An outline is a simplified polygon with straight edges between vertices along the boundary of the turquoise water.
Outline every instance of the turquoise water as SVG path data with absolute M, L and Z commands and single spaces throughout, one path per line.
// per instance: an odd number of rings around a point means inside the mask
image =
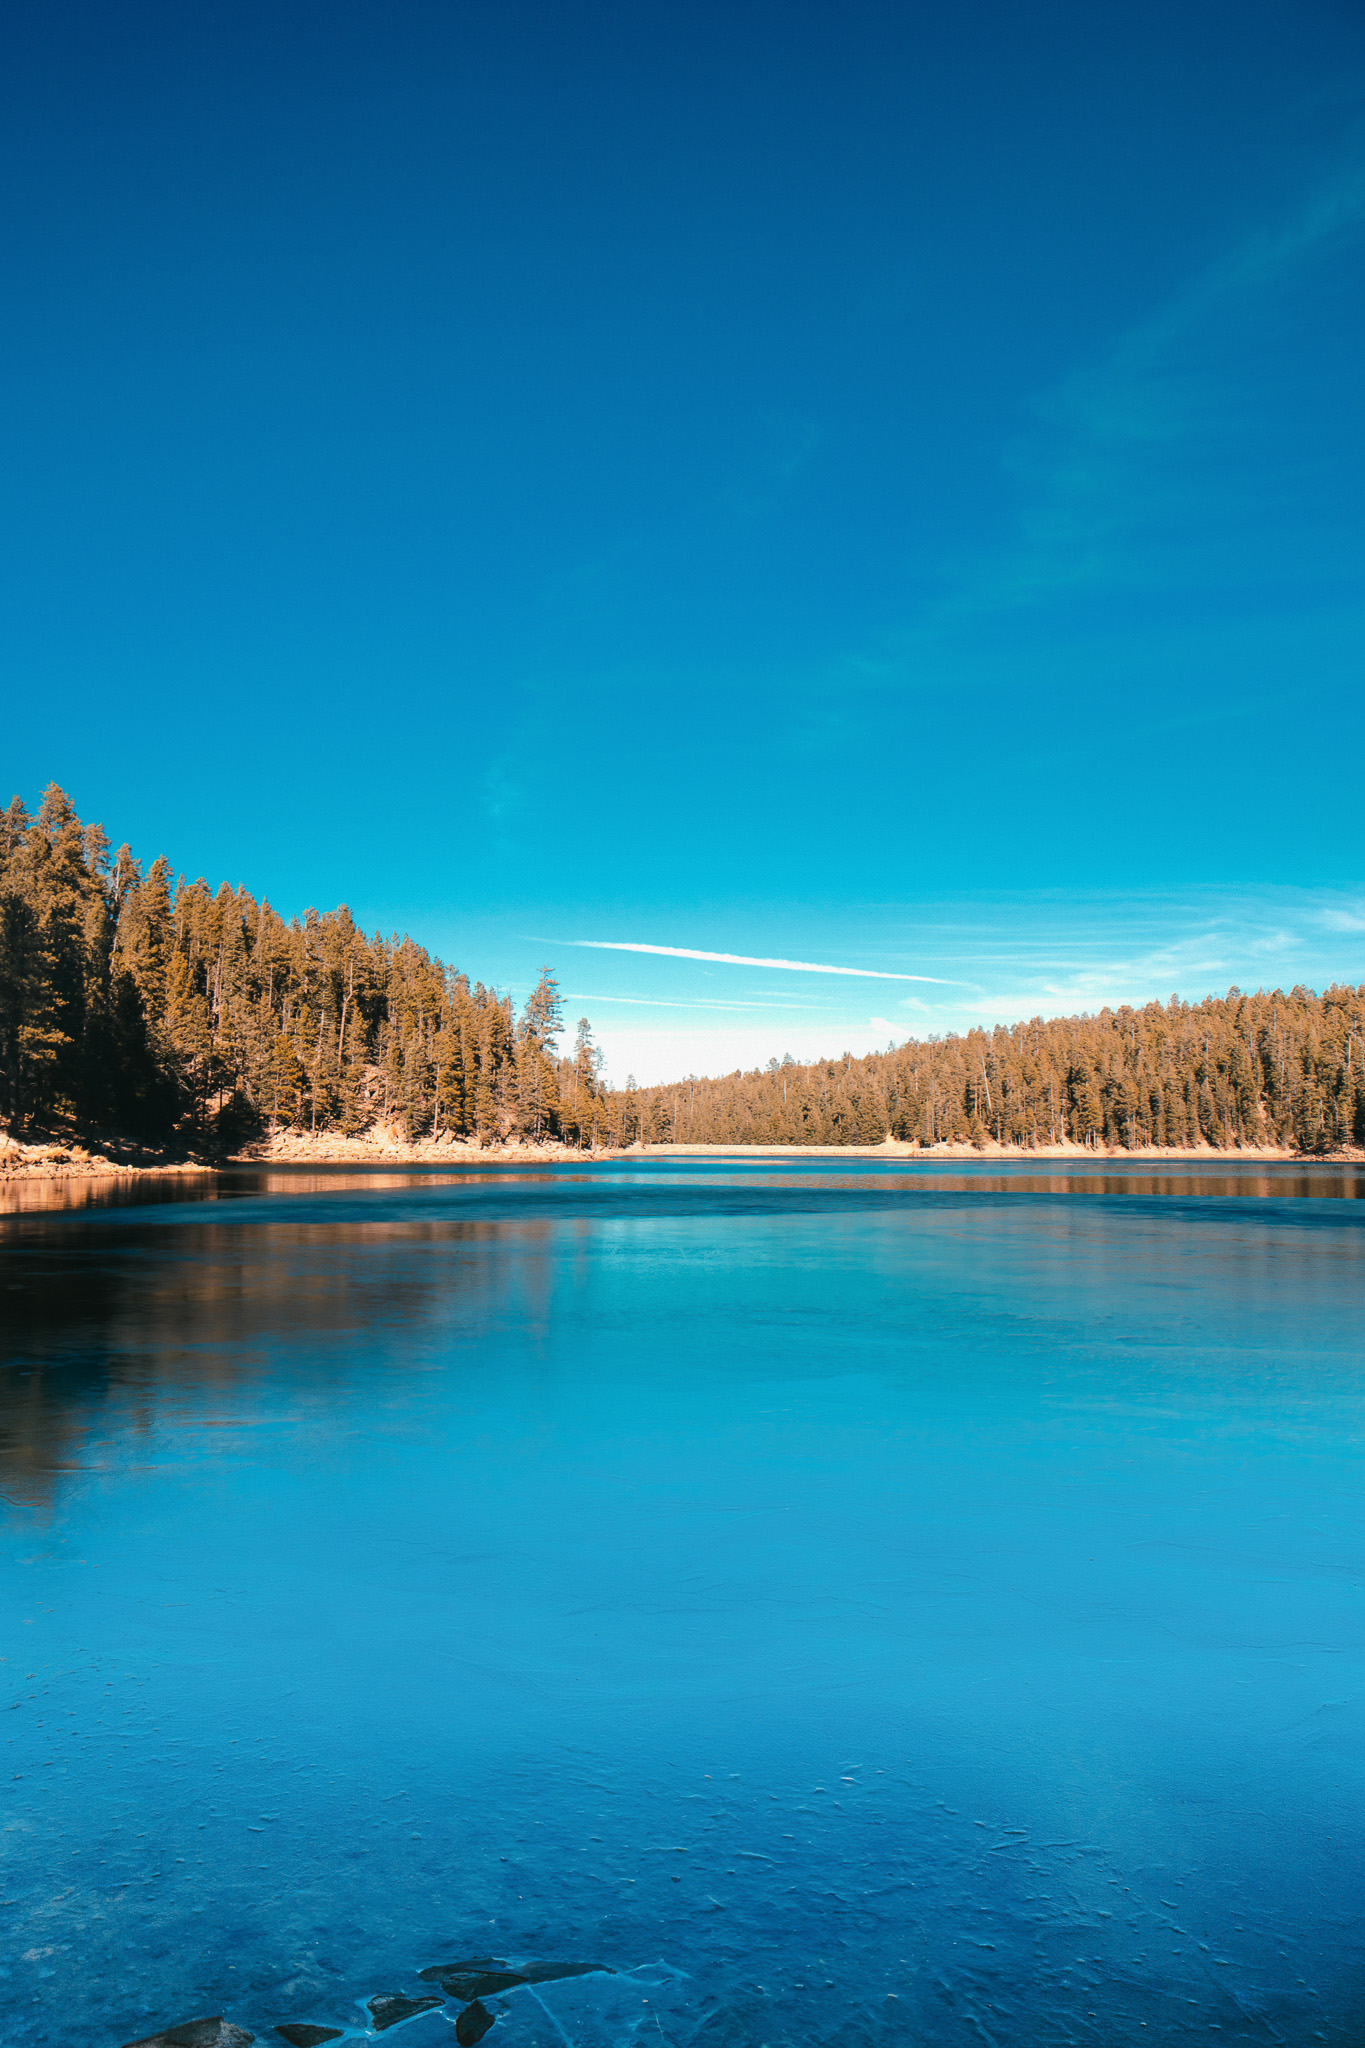
M 190 2016 L 225 2012 L 262 2039 L 291 2019 L 363 2032 L 372 1995 L 440 1993 L 417 1972 L 453 1957 L 572 1959 L 603 1970 L 490 1997 L 490 2048 L 915 2043 L 1356 2042 L 1365 2036 L 1365 1672 L 1362 1668 L 1365 1176 L 1347 1167 L 925 1167 L 824 1159 L 435 1174 L 234 1172 L 0 1220 L 0 1455 L 4 1572 L 0 2031 L 7 2043 L 109 2048 Z M 454 2001 L 392 2031 L 401 2048 L 448 2048 Z

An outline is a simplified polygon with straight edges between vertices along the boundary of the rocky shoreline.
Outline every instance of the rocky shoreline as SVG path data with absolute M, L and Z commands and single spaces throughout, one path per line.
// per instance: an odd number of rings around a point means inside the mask
M 216 1162 L 189 1156 L 173 1156 L 138 1147 L 116 1148 L 111 1145 L 51 1142 L 25 1143 L 11 1139 L 0 1141 L 0 1182 L 108 1176 L 132 1178 L 154 1175 L 200 1174 L 213 1171 Z
M 280 1134 L 227 1154 L 158 1153 L 150 1149 L 104 1141 L 77 1142 L 0 1140 L 0 1182 L 200 1175 L 227 1167 L 281 1165 L 427 1167 L 476 1165 L 592 1164 L 611 1160 L 668 1159 L 893 1159 L 923 1163 L 941 1160 L 1059 1162 L 1156 1162 L 1341 1164 L 1365 1162 L 1365 1149 L 1345 1148 L 1326 1154 L 1307 1154 L 1280 1147 L 1092 1148 L 1070 1143 L 1032 1148 L 995 1144 L 943 1143 L 930 1147 L 888 1139 L 878 1146 L 731 1145 L 667 1144 L 586 1150 L 556 1142 L 513 1141 L 505 1144 L 470 1145 L 447 1137 L 408 1144 L 387 1131 L 350 1137 L 334 1134 Z
M 93 1143 L 28 1143 L 0 1138 L 0 1183 L 106 1179 L 127 1180 L 208 1174 L 230 1165 L 386 1165 L 390 1167 L 457 1167 L 461 1165 L 595 1165 L 614 1159 L 901 1159 L 908 1165 L 948 1159 L 1061 1163 L 1197 1161 L 1213 1166 L 1243 1163 L 1340 1165 L 1365 1162 L 1365 1152 L 1355 1146 L 1328 1153 L 1298 1153 L 1286 1147 L 1147 1147 L 1141 1151 L 1082 1145 L 906 1145 L 890 1138 L 880 1145 L 651 1145 L 583 1151 L 574 1145 L 524 1143 L 468 1145 L 446 1138 L 409 1145 L 387 1136 L 348 1137 L 286 1135 L 209 1157 Z

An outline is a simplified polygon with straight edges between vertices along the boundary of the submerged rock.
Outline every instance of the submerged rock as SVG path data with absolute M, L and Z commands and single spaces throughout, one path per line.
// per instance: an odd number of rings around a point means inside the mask
M 445 2002 L 442 1998 L 430 1995 L 414 1999 L 396 1993 L 375 1996 L 366 2002 L 376 2031 L 382 2031 L 422 2012 L 440 2007 Z
M 503 1959 L 484 1957 L 458 1959 L 423 1969 L 419 1974 L 422 1980 L 439 1982 L 448 1995 L 463 2001 L 475 2000 L 527 1985 L 546 1983 L 606 1971 L 606 1966 L 584 1962 L 534 1962 L 511 1966 Z
M 438 1981 L 448 1975 L 458 1975 L 482 1972 L 505 1971 L 509 1967 L 504 1959 L 489 1957 L 459 1958 L 423 1969 L 418 1974 L 421 1981 Z
M 607 1966 L 587 1962 L 571 1963 L 540 1962 L 522 1966 L 521 1974 L 524 1981 L 529 1984 L 537 1984 L 584 1976 L 590 1974 L 616 1974 Z
M 251 2048 L 255 2036 L 219 2015 L 176 2024 L 154 2035 L 126 2044 L 124 2048 Z
M 276 2026 L 274 2031 L 282 2037 L 291 2048 L 321 2048 L 324 2043 L 341 2038 L 343 2030 L 315 2025 L 310 2023 L 283 2023 Z
M 476 2000 L 459 2013 L 455 2025 L 456 2040 L 460 2048 L 473 2048 L 495 2023 L 496 2016 L 481 2003 Z
M 439 1981 L 447 1995 L 462 2001 L 474 2000 L 527 1984 L 532 1980 L 517 1970 L 489 1970 L 465 1971 L 441 1975 Z

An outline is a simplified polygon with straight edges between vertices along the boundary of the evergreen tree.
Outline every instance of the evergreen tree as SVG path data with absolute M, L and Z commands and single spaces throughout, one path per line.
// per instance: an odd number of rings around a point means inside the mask
M 527 998 L 515 1041 L 516 1095 L 519 1126 L 538 1140 L 556 1125 L 559 1109 L 558 1078 L 554 1060 L 554 1045 L 562 1030 L 562 1005 L 557 984 L 548 967 L 543 967 L 536 987 Z
M 1315 1154 L 1365 1143 L 1365 988 L 1241 992 L 1189 1006 L 1178 1000 L 906 1043 L 883 1054 L 799 1064 L 775 1059 L 759 1070 L 646 1090 L 606 1088 L 586 1019 L 567 1059 L 557 1055 L 563 1012 L 554 976 L 546 968 L 517 1020 L 507 999 L 445 966 L 409 939 L 361 933 L 345 907 L 287 922 L 248 891 L 174 878 L 164 858 L 144 871 L 126 845 L 112 856 L 100 826 L 82 826 L 67 795 L 52 785 L 34 817 L 17 797 L 0 816 L 0 1119 L 16 1130 L 97 1128 L 140 1137 L 235 1140 L 258 1128 L 362 1131 L 387 1120 L 415 1139 L 447 1134 L 496 1142 L 518 1131 L 588 1145 L 644 1142 L 878 1144 L 887 1132 L 927 1147 L 949 1141 L 1123 1148 L 1281 1146 Z

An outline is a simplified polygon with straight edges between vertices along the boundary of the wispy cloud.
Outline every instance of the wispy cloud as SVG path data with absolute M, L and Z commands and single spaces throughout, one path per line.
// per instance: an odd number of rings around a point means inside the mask
M 1074 375 L 1037 404 L 1038 433 L 1016 451 L 1015 468 L 1029 490 L 1015 557 L 963 598 L 969 610 L 1009 609 L 1078 588 L 1142 582 L 1208 572 L 1207 545 L 1191 548 L 1204 509 L 1209 537 L 1224 525 L 1233 507 L 1209 496 L 1231 453 L 1258 424 L 1229 392 L 1228 341 L 1246 326 L 1250 304 L 1295 286 L 1306 267 L 1357 244 L 1365 227 L 1365 170 L 1353 163 L 1277 222 L 1254 233 L 1116 339 L 1105 358 Z M 1215 464 L 1201 458 L 1197 489 L 1181 458 L 1213 441 L 1223 458 Z
M 1308 902 L 1244 899 L 1231 892 L 1211 892 L 1203 903 L 1160 899 L 1115 899 L 1107 915 L 1096 904 L 1059 915 L 1059 907 L 1018 910 L 1018 923 L 1005 941 L 998 925 L 983 925 L 975 939 L 969 927 L 944 934 L 950 949 L 946 961 L 973 975 L 951 997 L 899 1001 L 911 1028 L 922 1029 L 926 1020 L 956 1028 L 973 1023 L 1008 1023 L 1033 1014 L 1069 1014 L 1127 1002 L 1139 1005 L 1177 989 L 1188 996 L 1225 992 L 1232 984 L 1248 987 L 1324 977 L 1320 966 L 1307 971 L 1300 920 L 1342 929 L 1340 908 L 1314 912 Z
M 773 957 L 746 956 L 729 953 L 638 942 L 572 940 L 559 942 L 583 948 L 645 954 L 731 965 L 849 977 L 935 984 L 945 986 L 954 985 L 942 977 L 889 972 Z
M 890 646 L 848 652 L 841 667 L 848 679 L 869 687 L 932 675 L 961 632 L 1098 594 L 1198 588 L 1260 576 L 1264 566 L 1259 546 L 1251 546 L 1249 571 L 1243 558 L 1249 521 L 1286 543 L 1294 538 L 1282 507 L 1302 486 L 1303 450 L 1278 474 L 1273 490 L 1249 491 L 1242 466 L 1267 432 L 1267 394 L 1261 383 L 1245 384 L 1247 342 L 1268 309 L 1298 289 L 1311 268 L 1357 251 L 1365 232 L 1365 168 L 1356 156 L 1305 198 L 1247 235 L 1112 339 L 1106 349 L 1034 399 L 1032 423 L 1001 456 L 1019 494 L 1014 534 L 996 550 L 960 561 L 946 588 Z M 1213 722 L 1229 714 L 1222 706 L 1194 709 L 1189 719 Z M 810 744 L 825 745 L 829 735 L 817 729 Z
M 1357 906 L 1324 909 L 1318 913 L 1318 921 L 1329 930 L 1341 933 L 1365 932 L 1365 902 Z

